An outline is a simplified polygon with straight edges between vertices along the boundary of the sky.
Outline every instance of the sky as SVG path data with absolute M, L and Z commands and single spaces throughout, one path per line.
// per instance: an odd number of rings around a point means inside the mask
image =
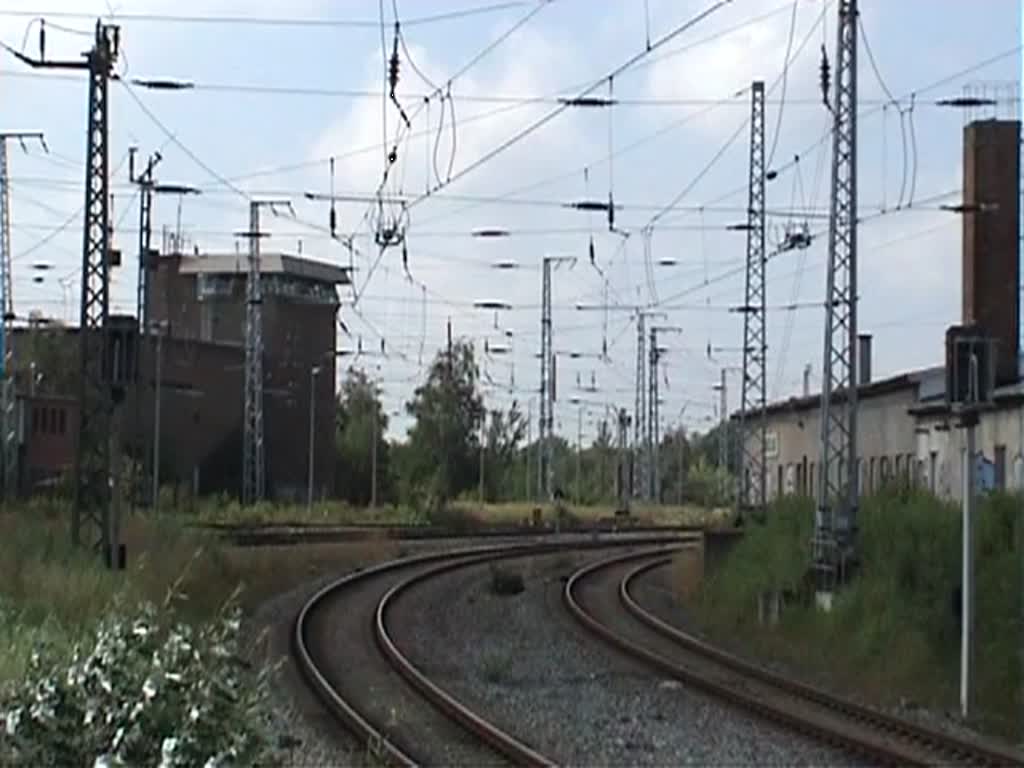
M 134 311 L 137 198 L 128 177 L 127 149 L 162 153 L 158 181 L 197 186 L 200 196 L 158 198 L 155 207 L 156 242 L 180 230 L 188 249 L 219 253 L 247 247 L 234 234 L 247 228 L 250 199 L 288 198 L 294 213 L 263 211 L 264 246 L 354 268 L 355 287 L 342 290 L 338 347 L 368 352 L 354 362 L 379 379 L 394 437 L 410 426 L 403 407 L 446 339 L 446 323 L 478 348 L 488 405 L 505 408 L 514 400 L 536 418 L 539 372 L 541 261 L 545 255 L 576 257 L 552 273 L 553 334 L 557 363 L 556 433 L 589 440 L 609 407 L 633 407 L 637 304 L 665 313 L 661 373 L 662 423 L 705 431 L 718 416 L 714 386 L 725 367 L 730 411 L 738 407 L 743 317 L 730 309 L 743 302 L 746 235 L 728 228 L 746 219 L 751 81 L 766 82 L 766 142 L 775 176 L 767 188 L 769 251 L 804 226 L 813 236 L 809 249 L 782 253 L 768 263 L 768 389 L 771 400 L 800 393 L 805 365 L 817 391 L 822 362 L 831 118 L 822 102 L 819 78 L 822 45 L 834 65 L 837 10 L 835 0 L 555 0 L 494 3 L 487 0 L 204 0 L 0 0 L 0 41 L 33 56 L 38 53 L 38 16 L 47 17 L 46 56 L 77 59 L 90 45 L 95 13 L 121 24 L 120 81 L 111 86 L 111 173 L 116 244 L 126 255 L 112 282 L 112 311 Z M 938 207 L 960 198 L 963 124 L 972 115 L 934 103 L 972 88 L 997 98 L 999 117 L 1019 115 L 1021 15 L 1016 0 L 861 0 L 858 143 L 860 331 L 874 334 L 874 377 L 941 363 L 944 328 L 959 320 L 961 220 Z M 42 130 L 49 148 L 10 146 L 14 304 L 19 317 L 33 310 L 70 321 L 78 315 L 87 88 L 81 73 L 34 72 L 0 50 L 0 130 Z M 402 43 L 396 97 L 409 122 L 384 94 L 397 10 Z M 564 204 L 612 195 L 618 232 L 610 232 L 605 214 L 576 210 Z M 347 242 L 328 237 L 329 204 L 304 194 L 332 192 L 356 199 L 337 204 L 337 223 Z M 405 231 L 406 272 L 401 247 L 378 251 L 374 234 L 396 221 Z M 131 84 L 132 79 L 171 79 L 193 83 L 190 90 L 156 91 Z M 584 95 L 616 98 L 614 107 L 560 107 L 558 99 Z M 486 228 L 505 230 L 507 238 L 473 237 Z M 499 312 L 474 307 L 480 300 L 508 306 Z

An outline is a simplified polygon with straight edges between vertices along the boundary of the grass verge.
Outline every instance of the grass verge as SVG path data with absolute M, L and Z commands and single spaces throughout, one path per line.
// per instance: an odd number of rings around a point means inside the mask
M 714 638 L 760 657 L 788 664 L 831 688 L 849 694 L 856 694 L 882 705 L 905 704 L 908 699 L 936 710 L 955 711 L 958 703 L 959 625 L 956 591 L 960 582 L 960 515 L 957 507 L 921 493 L 894 490 L 863 501 L 859 520 L 863 563 L 860 574 L 838 597 L 830 614 L 814 609 L 807 578 L 814 509 L 808 499 L 785 499 L 774 507 L 765 526 L 753 526 L 692 601 L 703 625 Z M 976 533 L 977 597 L 977 726 L 991 734 L 1021 740 L 1021 649 L 1024 645 L 1020 599 L 1022 576 L 1022 498 L 996 495 L 980 502 Z M 781 591 L 789 597 L 778 624 L 764 626 L 758 622 L 757 599 L 763 590 Z

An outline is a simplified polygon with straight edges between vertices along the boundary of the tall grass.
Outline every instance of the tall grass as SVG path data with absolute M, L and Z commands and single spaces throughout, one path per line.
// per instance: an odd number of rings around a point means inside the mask
M 173 514 L 129 516 L 122 525 L 122 535 L 129 558 L 125 572 L 109 572 L 90 549 L 70 546 L 69 509 L 60 503 L 35 501 L 0 511 L 0 683 L 21 677 L 34 648 L 42 641 L 66 650 L 92 633 L 98 621 L 114 607 L 129 610 L 146 603 L 162 605 L 173 590 L 175 614 L 183 620 L 200 624 L 214 617 L 229 597 L 240 591 L 239 604 L 248 611 L 273 595 L 320 576 L 397 556 L 397 544 L 386 540 L 304 546 L 300 557 L 293 547 L 234 548 L 224 544 L 212 534 L 185 526 L 189 516 Z
M 708 578 L 699 601 L 699 612 L 712 634 L 735 640 L 739 635 L 756 652 L 794 663 L 819 679 L 847 692 L 857 692 L 888 704 L 906 698 L 940 709 L 955 710 L 958 696 L 959 624 L 954 596 L 960 582 L 960 513 L 957 506 L 906 489 L 888 491 L 864 501 L 859 518 L 862 564 L 859 575 L 840 594 L 829 614 L 813 608 L 807 576 L 814 511 L 809 500 L 788 498 L 775 505 L 765 526 L 751 528 L 717 573 Z M 1022 576 L 1022 498 L 994 494 L 980 502 L 976 532 L 977 696 L 980 726 L 1006 737 L 1021 737 L 1018 713 L 1022 706 L 1021 649 L 1024 638 L 1020 603 Z M 789 592 L 790 600 L 777 627 L 758 626 L 757 598 L 764 589 Z

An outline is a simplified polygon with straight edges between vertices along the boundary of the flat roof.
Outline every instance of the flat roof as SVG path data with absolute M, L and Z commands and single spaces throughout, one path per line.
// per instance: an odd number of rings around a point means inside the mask
M 889 394 L 933 382 L 937 378 L 941 380 L 944 372 L 943 366 L 934 366 L 901 373 L 858 386 L 857 390 L 858 398 L 862 399 Z M 766 408 L 767 416 L 776 415 L 780 413 L 806 411 L 819 408 L 821 403 L 821 392 L 805 396 L 795 396 L 768 404 Z M 833 402 L 843 402 L 844 398 L 843 393 L 838 393 Z M 738 418 L 738 412 L 733 414 L 730 418 Z
M 283 274 L 336 285 L 351 285 L 351 269 L 312 259 L 302 255 L 279 252 L 267 252 L 260 255 L 260 274 Z M 248 269 L 247 255 L 240 253 L 214 253 L 212 254 L 184 255 L 180 257 L 179 273 L 184 274 L 246 274 Z

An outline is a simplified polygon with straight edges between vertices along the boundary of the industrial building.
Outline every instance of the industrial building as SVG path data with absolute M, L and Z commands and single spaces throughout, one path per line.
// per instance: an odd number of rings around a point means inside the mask
M 978 483 L 986 488 L 1024 490 L 1024 362 L 1019 349 L 1020 317 L 1020 121 L 986 120 L 969 123 L 964 129 L 962 287 L 962 323 L 975 325 L 994 341 L 995 388 L 991 406 L 981 414 L 977 435 Z M 858 346 L 858 426 L 857 435 L 859 478 L 862 493 L 871 493 L 893 478 L 902 478 L 950 499 L 962 498 L 965 434 L 947 405 L 945 365 L 939 365 L 873 381 L 871 369 L 871 336 L 861 335 Z M 820 450 L 820 396 L 805 391 L 805 395 L 770 404 L 767 409 L 767 497 L 796 493 L 814 495 L 819 478 L 816 464 Z
M 116 410 L 125 452 L 150 468 L 158 440 L 161 483 L 198 493 L 239 493 L 241 484 L 247 257 L 239 254 L 168 255 L 153 259 L 148 292 L 150 329 L 138 351 L 139 385 Z M 317 425 L 314 431 L 314 492 L 318 497 L 334 493 L 334 407 L 336 372 L 337 286 L 350 284 L 349 270 L 296 255 L 269 253 L 261 255 L 264 339 L 264 416 L 267 498 L 282 500 L 305 498 L 308 476 L 310 397 L 316 398 Z M 61 328 L 18 330 L 14 340 L 14 357 L 33 354 L 32 335 L 46 334 L 64 349 L 33 367 L 33 376 L 52 379 L 45 396 L 33 396 L 29 383 L 19 381 L 20 488 L 27 493 L 70 469 L 73 462 L 78 389 L 66 371 L 47 371 L 77 360 L 77 329 Z

